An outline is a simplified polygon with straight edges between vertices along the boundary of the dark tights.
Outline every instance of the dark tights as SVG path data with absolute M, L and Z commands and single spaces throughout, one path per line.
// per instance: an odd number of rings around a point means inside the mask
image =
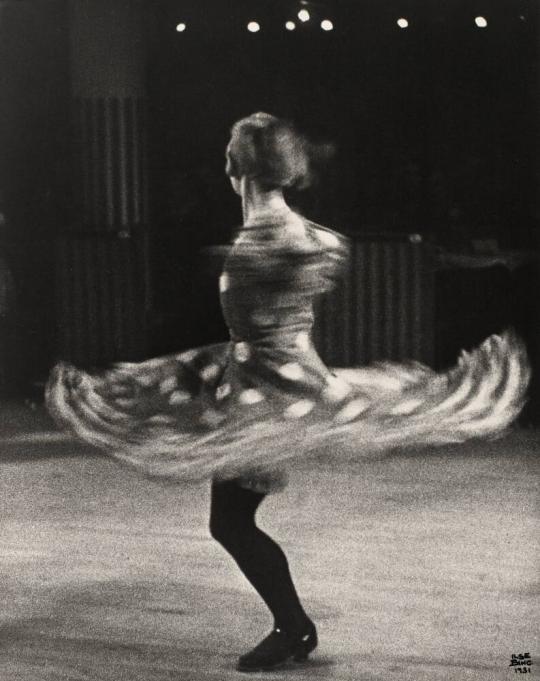
M 267 605 L 274 617 L 276 627 L 286 630 L 296 630 L 306 623 L 307 617 L 300 602 L 293 583 L 285 555 L 282 550 L 270 537 L 257 527 L 255 520 L 256 511 L 266 495 L 242 488 L 236 481 L 213 483 L 211 498 L 210 533 L 236 561 L 240 569 Z

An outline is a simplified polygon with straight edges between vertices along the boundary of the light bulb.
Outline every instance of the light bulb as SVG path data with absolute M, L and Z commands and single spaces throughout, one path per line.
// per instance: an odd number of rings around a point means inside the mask
M 409 25 L 409 23 L 407 19 L 403 18 L 399 18 L 397 21 L 398 26 L 403 29 L 407 28 Z
M 484 17 L 480 16 L 479 16 L 475 18 L 475 22 L 476 26 L 480 28 L 484 28 L 488 26 L 487 21 Z
M 285 26 L 288 31 L 292 31 L 295 30 L 296 26 L 296 24 L 292 21 L 287 21 L 285 25 Z
M 184 32 L 186 29 L 186 24 L 182 22 L 178 24 L 177 23 L 176 30 L 178 32 Z
M 322 21 L 321 22 L 321 28 L 325 31 L 329 31 L 333 30 L 334 26 L 331 20 L 326 19 Z
M 298 17 L 302 22 L 306 22 L 310 20 L 310 15 L 309 11 L 305 9 L 301 9 L 298 13 Z
M 259 31 L 260 27 L 259 23 L 255 21 L 252 21 L 248 23 L 247 28 L 249 32 L 255 33 Z

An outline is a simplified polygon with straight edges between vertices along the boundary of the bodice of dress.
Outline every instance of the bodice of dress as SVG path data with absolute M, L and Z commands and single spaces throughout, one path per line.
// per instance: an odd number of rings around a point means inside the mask
M 234 341 L 246 341 L 253 345 L 283 347 L 289 340 L 309 333 L 313 324 L 313 304 L 316 296 L 332 287 L 342 271 L 347 254 L 347 245 L 344 237 L 292 213 L 287 216 L 269 221 L 260 221 L 242 228 L 230 250 L 219 282 L 221 303 L 224 317 Z

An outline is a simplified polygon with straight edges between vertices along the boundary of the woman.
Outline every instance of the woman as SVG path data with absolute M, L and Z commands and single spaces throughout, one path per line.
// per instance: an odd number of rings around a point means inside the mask
M 463 355 L 455 369 L 441 376 L 420 365 L 381 364 L 376 367 L 330 371 L 319 358 L 310 340 L 314 297 L 332 287 L 348 257 L 346 239 L 303 218 L 290 209 L 283 196 L 283 188 L 308 186 L 310 178 L 310 146 L 289 124 L 261 112 L 235 123 L 227 150 L 226 171 L 242 201 L 244 222 L 227 254 L 219 285 L 222 307 L 232 341 L 135 364 L 119 364 L 103 375 L 90 376 L 64 364 L 55 368 L 48 387 L 48 403 L 53 414 L 77 434 L 148 475 L 173 480 L 212 479 L 210 534 L 230 553 L 268 607 L 274 618 L 274 629 L 258 646 L 240 658 L 237 669 L 248 672 L 273 669 L 291 658 L 302 662 L 317 645 L 317 634 L 296 593 L 285 556 L 277 544 L 257 527 L 254 516 L 266 494 L 284 486 L 286 468 L 313 451 L 322 451 L 335 460 L 364 458 L 395 447 L 453 442 L 500 433 L 520 411 L 528 378 L 526 359 L 521 346 L 511 334 L 492 337 L 473 353 Z

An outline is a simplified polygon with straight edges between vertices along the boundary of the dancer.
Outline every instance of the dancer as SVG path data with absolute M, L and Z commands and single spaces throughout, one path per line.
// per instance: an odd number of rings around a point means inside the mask
M 268 607 L 274 619 L 273 631 L 258 645 L 239 659 L 238 670 L 251 672 L 274 669 L 288 660 L 304 661 L 317 644 L 317 631 L 299 600 L 283 550 L 256 525 L 255 515 L 266 494 L 284 487 L 288 467 L 317 450 L 336 461 L 365 458 L 393 448 L 454 442 L 500 434 L 522 409 L 529 370 L 521 344 L 511 333 L 491 337 L 471 354 L 463 354 L 455 369 L 440 375 L 419 364 L 382 363 L 374 367 L 330 371 L 320 359 L 311 341 L 314 297 L 334 286 L 347 260 L 347 239 L 302 217 L 286 205 L 283 188 L 310 184 L 310 146 L 289 123 L 260 112 L 235 123 L 226 153 L 226 172 L 242 201 L 243 223 L 227 253 L 219 284 L 223 312 L 232 341 L 137 363 L 119 364 L 103 374 L 89 375 L 63 363 L 54 368 L 47 390 L 49 408 L 59 421 L 87 440 L 148 475 L 176 481 L 212 479 L 210 532 L 227 550 Z

